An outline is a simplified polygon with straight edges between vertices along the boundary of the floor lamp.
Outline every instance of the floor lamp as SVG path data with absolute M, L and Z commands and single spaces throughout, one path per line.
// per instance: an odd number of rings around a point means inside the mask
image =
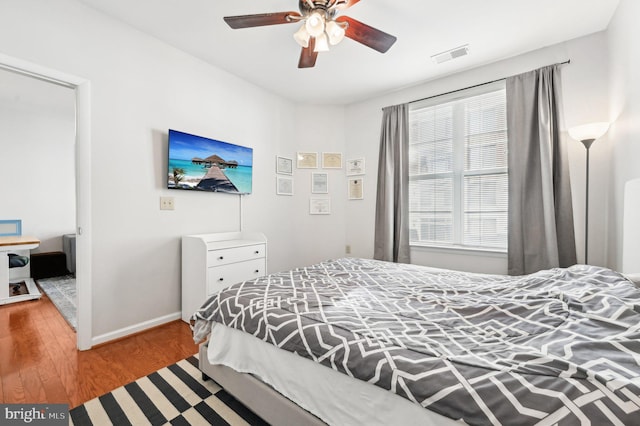
M 586 149 L 586 178 L 585 217 L 585 248 L 584 263 L 588 265 L 588 224 L 589 202 L 589 150 L 594 141 L 604 135 L 607 131 L 609 127 L 609 123 L 605 122 L 598 122 L 577 126 L 569 129 L 569 133 L 572 138 L 581 142 L 582 142 Z

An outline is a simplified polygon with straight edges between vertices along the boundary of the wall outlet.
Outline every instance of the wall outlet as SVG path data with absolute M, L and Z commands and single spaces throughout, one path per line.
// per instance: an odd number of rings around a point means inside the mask
M 173 210 L 175 209 L 174 198 L 172 197 L 160 197 L 160 210 Z
M 351 254 L 351 247 L 350 245 L 346 245 L 345 248 L 345 253 L 347 254 Z

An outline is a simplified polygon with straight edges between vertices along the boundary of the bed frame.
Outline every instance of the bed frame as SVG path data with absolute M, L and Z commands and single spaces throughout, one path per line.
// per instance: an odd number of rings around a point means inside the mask
M 250 374 L 240 373 L 228 367 L 221 365 L 213 365 L 208 362 L 207 351 L 207 343 L 199 345 L 199 368 L 203 374 L 203 379 L 211 378 L 235 398 L 268 423 L 275 425 L 293 424 L 300 425 L 325 426 L 326 424 L 315 416 L 302 408 L 272 388 Z

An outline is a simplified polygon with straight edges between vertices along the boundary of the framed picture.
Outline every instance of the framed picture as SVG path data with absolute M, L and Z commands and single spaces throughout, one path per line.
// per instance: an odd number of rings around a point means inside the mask
M 348 181 L 348 199 L 353 200 L 363 200 L 363 178 L 349 178 Z
M 365 158 L 358 158 L 356 159 L 346 160 L 346 175 L 365 175 Z
M 276 176 L 276 191 L 277 195 L 284 195 L 293 196 L 293 178 L 280 176 Z
M 318 172 L 313 172 L 311 175 L 311 193 L 323 194 L 327 194 L 329 192 L 328 187 L 328 173 Z
M 293 163 L 291 158 L 276 156 L 276 173 L 281 174 L 292 175 L 292 165 Z
M 310 214 L 315 215 L 327 215 L 331 213 L 331 208 L 330 199 L 326 198 L 310 198 Z
M 342 154 L 337 152 L 322 152 L 322 168 L 342 169 Z
M 318 168 L 318 156 L 317 152 L 297 152 L 297 168 Z
M 21 220 L 0 220 L 0 236 L 18 236 L 22 235 Z

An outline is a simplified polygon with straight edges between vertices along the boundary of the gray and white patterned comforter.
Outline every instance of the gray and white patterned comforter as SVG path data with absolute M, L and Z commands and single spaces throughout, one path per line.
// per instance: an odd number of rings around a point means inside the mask
M 584 266 L 548 270 L 521 277 L 472 274 L 360 259 L 338 259 L 233 285 L 207 301 L 195 315 L 194 338 L 199 341 L 207 334 L 213 321 L 247 332 L 262 340 L 361 380 L 377 385 L 445 416 L 472 424 L 547 424 L 640 425 L 640 290 L 620 274 L 604 268 Z

